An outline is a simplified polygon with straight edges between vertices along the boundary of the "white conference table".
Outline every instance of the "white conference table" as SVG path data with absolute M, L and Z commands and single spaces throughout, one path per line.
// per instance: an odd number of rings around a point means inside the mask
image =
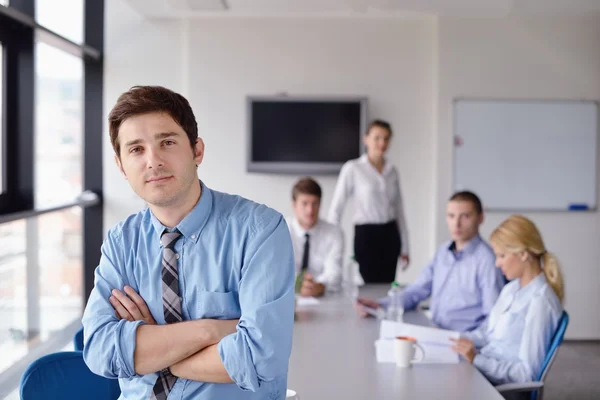
M 294 329 L 293 347 L 288 376 L 288 388 L 297 391 L 300 400 L 382 400 L 389 399 L 502 400 L 503 398 L 476 368 L 466 361 L 455 364 L 416 364 L 411 368 L 398 368 L 394 363 L 377 363 L 374 342 L 379 336 L 379 321 L 373 318 L 363 319 L 357 315 L 350 300 L 341 294 L 333 294 L 320 299 L 321 303 L 316 306 L 299 307 Z M 377 297 L 385 295 L 387 285 L 369 285 L 360 289 L 360 296 Z M 405 322 L 422 325 L 430 324 L 422 312 L 411 311 L 404 314 Z

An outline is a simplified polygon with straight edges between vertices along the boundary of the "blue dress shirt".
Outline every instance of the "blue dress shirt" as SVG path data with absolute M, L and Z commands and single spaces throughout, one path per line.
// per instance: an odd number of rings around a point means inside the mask
M 285 399 L 288 365 L 292 344 L 294 305 L 294 256 L 289 232 L 284 218 L 273 210 L 240 197 L 213 191 L 202 184 L 201 198 L 193 209 L 176 227 L 183 235 L 175 244 L 175 252 L 179 254 L 178 264 L 180 292 L 184 320 L 211 319 L 240 319 L 236 332 L 219 341 L 218 349 L 223 365 L 235 384 L 218 384 L 178 379 L 168 399 Z M 158 324 L 164 324 L 161 271 L 162 249 L 160 237 L 165 228 L 148 208 L 129 217 L 111 230 L 103 243 L 100 263 L 95 272 L 95 286 L 88 301 L 83 318 L 85 338 L 84 359 L 94 373 L 110 378 L 119 378 L 123 399 L 148 399 L 159 373 L 140 375 L 135 373 L 133 358 L 137 327 L 145 322 L 118 320 L 109 301 L 111 290 L 129 285 L 141 295 Z
M 495 257 L 492 249 L 480 236 L 476 236 L 460 251 L 456 251 L 453 242 L 446 243 L 438 249 L 433 259 L 421 272 L 415 282 L 406 287 L 403 292 L 404 309 L 408 310 L 413 309 L 421 302 L 431 297 L 430 306 L 433 323 L 440 328 L 458 331 L 469 331 L 474 329 L 485 320 L 497 299 L 505 281 L 501 271 L 495 267 Z
M 462 336 L 473 341 L 479 352 L 472 362 L 493 384 L 518 383 L 533 381 L 537 378 L 563 311 L 562 305 L 542 272 L 522 289 L 519 278 L 506 285 L 491 312 L 487 321 L 474 331 L 463 334 Z

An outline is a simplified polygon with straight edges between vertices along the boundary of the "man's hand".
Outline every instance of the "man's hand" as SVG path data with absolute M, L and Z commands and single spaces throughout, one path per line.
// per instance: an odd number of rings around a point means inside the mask
M 145 302 L 137 293 L 134 289 L 129 286 L 124 287 L 125 294 L 115 288 L 112 292 L 114 294 L 109 299 L 115 310 L 118 318 L 133 321 L 143 320 L 150 325 L 157 325 L 151 314 Z M 235 332 L 239 319 L 231 320 L 224 320 L 204 319 L 202 323 L 209 336 L 208 337 L 210 344 L 216 344 L 224 337 Z
M 368 298 L 359 298 L 361 297 L 357 298 L 355 306 L 357 311 L 360 316 L 364 318 L 369 316 L 370 314 L 363 308 L 366 307 L 374 309 L 377 309 L 381 307 L 379 303 L 376 300 Z
M 472 341 L 463 338 L 457 339 L 453 339 L 449 339 L 454 342 L 454 346 L 452 346 L 452 349 L 462 355 L 469 363 L 473 363 L 473 360 L 477 354 L 475 346 Z
M 113 289 L 112 295 L 109 299 L 109 301 L 115 310 L 117 318 L 121 319 L 125 319 L 129 321 L 137 321 L 142 320 L 151 325 L 155 325 L 156 323 L 147 306 L 147 305 L 143 299 L 134 289 L 129 286 L 124 287 L 125 294 L 117 289 Z
M 304 276 L 304 279 L 300 291 L 300 295 L 306 297 L 318 297 L 323 295 L 325 291 L 325 285 L 315 282 L 311 274 L 307 272 Z

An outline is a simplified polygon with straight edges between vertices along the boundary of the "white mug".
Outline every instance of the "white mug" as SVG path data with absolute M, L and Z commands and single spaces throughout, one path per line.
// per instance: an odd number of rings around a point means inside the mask
M 425 358 L 425 353 L 422 347 L 418 345 L 415 338 L 407 336 L 397 336 L 394 341 L 394 348 L 396 363 L 397 367 L 410 367 L 413 361 L 421 361 Z M 414 359 L 416 350 L 417 348 L 421 351 L 421 355 L 419 359 Z
M 286 400 L 300 400 L 300 398 L 297 393 L 293 390 L 287 389 L 286 392 Z

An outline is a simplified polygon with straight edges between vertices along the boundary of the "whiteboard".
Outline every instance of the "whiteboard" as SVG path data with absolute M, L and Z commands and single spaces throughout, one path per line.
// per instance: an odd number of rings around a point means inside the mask
M 589 101 L 534 101 L 512 100 L 473 100 L 465 99 L 454 101 L 454 190 L 472 190 L 480 197 L 486 209 L 508 211 L 553 211 L 596 208 L 596 195 L 597 173 L 596 162 L 598 127 L 597 123 L 598 115 L 597 103 Z

